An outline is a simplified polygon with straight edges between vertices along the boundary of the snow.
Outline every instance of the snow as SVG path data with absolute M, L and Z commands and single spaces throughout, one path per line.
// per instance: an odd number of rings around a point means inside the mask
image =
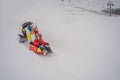
M 0 43 L 1 45 L 0 50 L 1 54 L 0 59 L 0 80 L 120 80 L 120 25 L 120 17 L 118 16 L 112 16 L 110 17 L 106 15 L 102 15 L 76 9 L 74 9 L 68 6 L 64 6 L 62 2 L 59 1 L 61 0 L 25 0 L 27 1 L 21 0 L 2 0 L 0 4 L 1 13 L 1 17 L 0 21 L 1 25 L 0 33 L 1 31 L 0 38 Z M 32 21 L 36 23 L 45 40 L 49 42 L 54 52 L 54 54 L 50 56 L 39 56 L 35 54 L 26 47 L 18 42 L 18 38 L 17 34 L 21 32 L 21 24 L 26 21 Z M 96 0 L 96 4 L 99 3 Z M 101 0 L 102 3 L 103 0 Z

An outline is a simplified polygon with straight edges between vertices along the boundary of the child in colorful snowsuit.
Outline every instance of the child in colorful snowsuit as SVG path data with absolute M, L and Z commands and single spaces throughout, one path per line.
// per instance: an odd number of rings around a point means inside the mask
M 23 26 L 22 31 L 22 35 L 23 33 L 24 37 L 27 37 L 25 38 L 29 41 L 27 42 L 32 42 L 32 36 L 34 33 L 35 37 L 39 32 L 37 26 L 34 26 L 32 22 L 25 22 L 24 24 L 23 22 L 22 28 Z
M 38 34 L 35 38 L 34 42 L 33 43 L 36 47 L 40 47 L 43 53 L 44 53 L 45 49 L 49 54 L 51 52 L 52 54 L 52 51 L 50 47 L 49 48 L 49 43 L 44 41 L 41 37 L 42 37 L 41 34 Z

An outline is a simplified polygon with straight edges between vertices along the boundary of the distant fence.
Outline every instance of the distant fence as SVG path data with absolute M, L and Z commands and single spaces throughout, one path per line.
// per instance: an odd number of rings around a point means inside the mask
M 119 15 L 120 15 L 120 8 L 115 8 L 117 9 L 112 9 L 112 14 Z M 102 12 L 109 13 L 111 11 L 109 9 L 106 9 L 102 10 Z

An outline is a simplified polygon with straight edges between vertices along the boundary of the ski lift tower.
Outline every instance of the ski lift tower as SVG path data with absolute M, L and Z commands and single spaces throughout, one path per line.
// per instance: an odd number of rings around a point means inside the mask
M 113 1 L 108 1 L 107 7 L 108 5 L 109 7 L 109 11 L 111 17 L 112 11 L 112 6 L 114 6 Z

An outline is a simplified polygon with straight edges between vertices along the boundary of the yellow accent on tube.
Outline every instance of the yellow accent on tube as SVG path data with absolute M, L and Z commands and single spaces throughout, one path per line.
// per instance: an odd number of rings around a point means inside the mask
M 37 52 L 41 53 L 39 52 L 42 52 L 40 48 L 39 49 L 38 47 Z

